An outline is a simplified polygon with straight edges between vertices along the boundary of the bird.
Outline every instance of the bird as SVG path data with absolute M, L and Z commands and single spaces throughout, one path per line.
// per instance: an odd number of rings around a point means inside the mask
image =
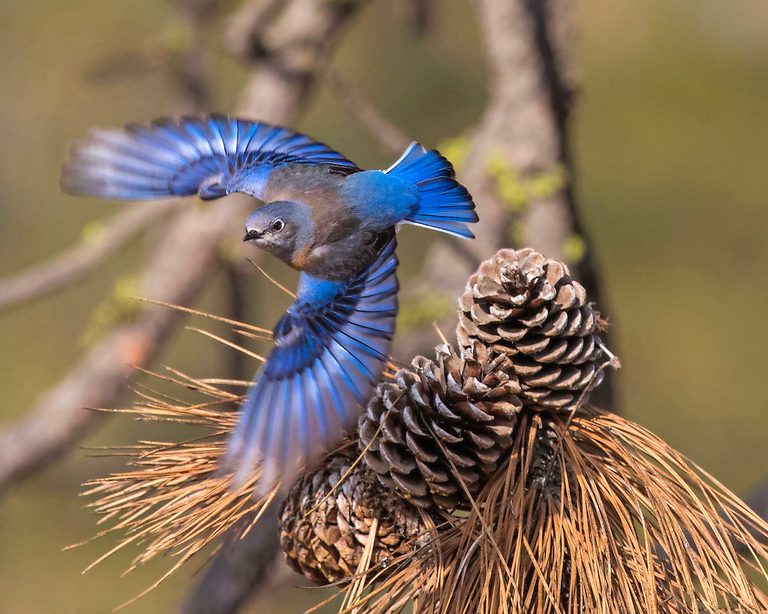
M 318 460 L 353 427 L 379 381 L 389 356 L 398 308 L 396 226 L 408 223 L 467 239 L 474 238 L 469 225 L 479 221 L 470 192 L 456 180 L 452 164 L 435 150 L 428 150 L 414 141 L 387 170 L 363 170 L 338 152 L 300 132 L 262 122 L 215 114 L 205 116 L 158 119 L 147 125 L 130 124 L 119 130 L 93 130 L 88 138 L 72 146 L 61 173 L 61 189 L 70 194 L 131 201 L 196 195 L 206 201 L 241 192 L 258 202 L 246 221 L 244 241 L 253 243 L 300 272 L 295 300 L 274 326 L 272 351 L 256 374 L 241 407 L 236 425 L 227 442 L 221 465 L 239 485 L 258 474 L 254 492 L 261 497 L 286 484 L 302 470 Z

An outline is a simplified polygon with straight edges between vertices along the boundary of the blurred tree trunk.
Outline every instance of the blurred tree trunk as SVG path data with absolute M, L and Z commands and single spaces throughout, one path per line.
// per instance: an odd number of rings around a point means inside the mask
M 473 194 L 481 220 L 476 228 L 477 240 L 469 242 L 440 242 L 429 252 L 420 284 L 414 288 L 414 300 L 423 299 L 424 292 L 458 296 L 467 277 L 481 260 L 503 247 L 530 246 L 551 258 L 568 262 L 574 275 L 585 287 L 591 301 L 597 303 L 605 316 L 606 304 L 593 245 L 581 221 L 575 190 L 575 173 L 569 145 L 569 121 L 575 101 L 575 63 L 574 2 L 567 0 L 478 0 L 477 9 L 490 75 L 490 98 L 480 123 L 467 146 L 466 156 L 459 166 L 459 178 Z M 431 329 L 412 333 L 399 347 L 399 355 L 406 356 L 430 351 L 435 338 Z M 613 374 L 606 372 L 606 382 L 594 393 L 593 402 L 614 410 Z M 439 323 L 446 330 L 454 325 L 452 313 Z

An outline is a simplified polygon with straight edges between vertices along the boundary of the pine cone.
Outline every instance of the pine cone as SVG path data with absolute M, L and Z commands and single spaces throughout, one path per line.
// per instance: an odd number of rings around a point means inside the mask
M 509 447 L 517 413 L 523 406 L 518 394 L 521 389 L 516 377 L 508 370 L 508 360 L 504 355 L 489 363 L 481 363 L 469 357 L 461 358 L 448 345 L 436 347 L 436 362 L 420 356 L 412 361 L 413 368 L 400 369 L 394 382 L 381 383 L 360 420 L 358 432 L 366 463 L 377 473 L 382 483 L 420 507 L 431 508 L 436 504 L 444 509 L 467 508 L 469 504 L 465 489 L 456 477 L 457 471 L 469 493 L 475 495 L 502 462 Z
M 357 457 L 355 445 L 348 446 L 328 458 L 318 470 L 304 474 L 295 482 L 284 502 L 280 515 L 281 547 L 290 566 L 316 583 L 322 585 L 343 580 L 355 574 L 369 536 L 374 518 L 378 519 L 375 548 L 371 560 L 371 566 L 384 563 L 394 557 L 424 545 L 429 538 L 418 510 L 385 490 L 364 463 L 359 463 L 350 471 Z
M 568 269 L 564 264 L 548 259 L 531 249 L 512 250 L 504 249 L 481 264 L 477 272 L 469 278 L 465 292 L 459 299 L 458 341 L 464 352 L 470 352 L 482 360 L 492 360 L 499 355 L 507 356 L 522 388 L 521 396 L 525 405 L 535 409 L 571 411 L 587 401 L 587 392 L 603 381 L 598 361 L 602 353 L 598 333 L 602 330 L 603 321 L 587 300 L 585 289 L 570 277 Z

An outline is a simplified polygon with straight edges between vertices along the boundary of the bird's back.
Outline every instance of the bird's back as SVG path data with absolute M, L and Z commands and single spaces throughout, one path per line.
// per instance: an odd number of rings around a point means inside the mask
M 418 189 L 414 184 L 404 181 L 395 175 L 391 175 L 379 170 L 372 170 L 355 173 L 346 178 L 341 187 L 341 198 L 348 208 L 357 216 L 365 220 L 365 225 L 370 228 L 380 230 L 394 225 L 402 221 L 416 209 L 418 202 Z

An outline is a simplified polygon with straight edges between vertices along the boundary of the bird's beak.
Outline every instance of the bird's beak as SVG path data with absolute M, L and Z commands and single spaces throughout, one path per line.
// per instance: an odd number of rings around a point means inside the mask
M 248 241 L 256 239 L 260 237 L 263 233 L 257 230 L 253 229 L 247 229 L 247 231 L 243 239 L 243 241 Z

